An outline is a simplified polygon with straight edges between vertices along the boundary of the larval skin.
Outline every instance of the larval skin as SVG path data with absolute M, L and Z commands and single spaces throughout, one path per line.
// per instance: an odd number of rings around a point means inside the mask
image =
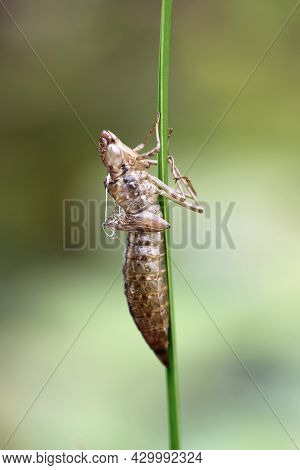
M 164 365 L 168 366 L 169 302 L 168 295 L 168 283 L 166 271 L 164 231 L 170 228 L 170 224 L 163 218 L 158 199 L 161 196 L 195 212 L 202 213 L 204 209 L 198 201 L 196 192 L 189 177 L 182 175 L 175 164 L 174 158 L 170 155 L 167 160 L 178 188 L 174 189 L 158 178 L 150 174 L 151 165 L 157 166 L 158 162 L 150 158 L 157 156 L 160 150 L 159 123 L 160 116 L 158 113 L 156 121 L 143 142 L 134 148 L 127 147 L 112 131 L 104 130 L 100 133 L 99 146 L 99 155 L 108 172 L 105 183 L 106 190 L 116 202 L 116 207 L 110 216 L 104 221 L 103 226 L 112 229 L 110 236 L 116 236 L 115 231 L 128 231 L 128 239 L 123 268 L 125 291 L 130 311 L 136 324 L 150 347 Z M 149 137 L 155 130 L 156 144 L 150 151 L 140 153 L 144 148 Z
M 128 168 L 125 173 L 115 181 L 110 181 L 107 185 L 107 190 L 115 200 L 122 211 L 117 210 L 107 219 L 107 225 L 112 225 L 115 229 L 128 231 L 127 246 L 125 253 L 123 267 L 125 293 L 131 315 L 147 343 L 164 365 L 168 367 L 168 355 L 169 305 L 165 259 L 165 243 L 163 230 L 169 228 L 169 224 L 163 219 L 158 199 L 157 189 L 150 180 L 146 171 L 137 171 Z
M 127 299 L 130 312 L 138 328 L 141 332 L 146 342 L 165 366 L 168 366 L 168 357 L 167 353 L 168 347 L 169 311 L 169 304 L 166 273 L 164 236 L 163 232 L 129 232 L 127 247 L 125 254 L 123 270 L 124 276 L 125 295 Z

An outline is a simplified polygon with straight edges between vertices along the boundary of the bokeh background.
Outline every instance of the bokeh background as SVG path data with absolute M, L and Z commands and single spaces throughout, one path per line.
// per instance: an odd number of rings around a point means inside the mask
M 8 449 L 159 449 L 168 447 L 164 370 L 143 342 L 128 313 L 120 276 L 32 407 L 28 409 L 76 337 L 121 268 L 123 248 L 71 251 L 63 251 L 63 199 L 104 200 L 104 172 L 94 145 L 2 6 L 0 6 L 1 93 L 1 219 L 0 440 L 3 446 L 27 410 L 26 416 L 7 444 Z M 196 222 L 192 226 L 181 209 L 174 211 L 173 226 L 174 237 L 185 223 L 187 242 L 184 248 L 172 250 L 174 260 L 213 319 L 215 326 L 175 267 L 174 271 L 183 443 L 184 448 L 225 449 L 289 449 L 300 443 L 300 418 L 299 219 L 299 145 L 300 15 L 297 11 L 189 172 L 201 199 L 212 207 L 210 219 L 191 214 Z M 160 1 L 122 0 L 5 0 L 10 13 L 95 140 L 103 128 L 111 129 L 132 147 L 141 141 L 153 122 L 156 110 L 156 88 L 160 9 Z M 170 123 L 175 129 L 170 149 L 183 172 L 192 162 L 205 140 L 296 4 L 294 0 L 212 1 L 174 1 L 171 61 Z M 205 229 L 215 233 L 216 223 L 214 213 L 216 201 L 237 203 L 228 225 L 237 249 L 231 250 L 226 243 L 218 250 L 213 242 L 206 250 L 193 248 L 190 237 L 191 226 L 200 238 Z M 256 388 L 224 339 L 226 339 L 255 380 Z M 269 402 L 269 408 L 257 387 Z

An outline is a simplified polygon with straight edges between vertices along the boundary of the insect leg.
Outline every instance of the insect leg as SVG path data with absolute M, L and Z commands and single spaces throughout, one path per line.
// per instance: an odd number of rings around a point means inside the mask
M 158 125 L 160 117 L 160 115 L 161 114 L 157 113 L 157 117 L 155 122 L 149 131 L 145 138 L 143 142 L 134 148 L 132 149 L 136 152 L 138 152 L 144 148 L 148 140 L 151 136 Z
M 145 161 L 150 165 L 158 166 L 156 165 L 158 164 L 157 160 L 152 160 L 146 159 Z
M 156 139 L 156 145 L 154 148 L 147 152 L 138 156 L 137 159 L 138 160 L 142 159 L 142 160 L 155 155 L 159 152 L 160 148 L 159 126 L 159 120 L 160 116 L 158 112 L 157 119 L 157 120 L 154 127 L 155 131 Z
M 197 196 L 196 192 L 189 178 L 185 176 L 181 175 L 180 171 L 179 170 L 175 164 L 174 160 L 175 159 L 171 156 L 168 157 L 168 161 L 173 177 L 173 178 L 178 186 L 180 193 L 185 199 L 188 198 L 194 199 L 195 202 L 198 203 Z M 145 162 L 149 164 L 149 166 L 154 165 L 152 166 L 157 166 L 157 160 L 145 159 Z M 185 193 L 184 187 L 188 190 L 189 194 Z
M 174 197 L 174 195 L 168 192 L 163 190 L 159 190 L 158 193 L 162 196 L 163 196 L 172 201 L 186 208 L 199 213 L 203 213 L 204 212 L 204 208 L 198 203 L 189 202 L 185 200 L 178 198 L 178 196 Z
M 151 175 L 149 175 L 149 177 L 154 184 L 156 185 L 159 190 L 158 193 L 163 196 L 182 206 L 194 211 L 201 213 L 204 211 L 203 207 L 197 202 L 194 203 L 186 201 L 186 198 L 179 192 L 175 190 L 157 178 Z
M 168 138 L 169 140 L 174 130 L 174 128 L 169 128 L 168 131 Z
M 137 152 L 143 149 L 144 148 L 147 141 L 150 136 L 153 132 L 154 129 L 156 125 L 156 123 L 150 130 L 143 143 L 140 144 L 136 147 L 133 150 Z M 168 131 L 168 139 L 170 138 L 174 130 L 173 128 L 169 128 Z M 159 138 L 156 139 L 159 140 Z
M 168 158 L 168 162 L 171 168 L 172 173 L 175 181 L 177 184 L 179 188 L 181 193 L 188 197 L 192 198 L 197 203 L 198 203 L 197 196 L 196 192 L 193 186 L 189 177 L 181 175 L 180 171 L 179 170 L 175 164 L 174 157 L 170 156 Z M 186 189 L 188 190 L 189 194 L 185 194 L 185 192 L 183 187 L 181 183 L 183 183 Z
M 175 199 L 183 202 L 185 201 L 185 196 L 180 193 L 166 184 L 158 178 L 149 174 L 148 176 L 155 185 L 158 188 Z
M 178 169 L 175 164 L 174 160 L 175 159 L 171 156 L 168 157 L 168 162 L 170 166 L 173 177 L 178 186 L 179 190 L 182 195 L 186 197 L 188 195 L 186 195 L 183 187 L 178 177 L 180 176 L 180 173 Z

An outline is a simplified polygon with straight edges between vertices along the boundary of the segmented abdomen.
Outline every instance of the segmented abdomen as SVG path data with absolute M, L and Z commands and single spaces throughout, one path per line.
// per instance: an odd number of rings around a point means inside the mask
M 169 307 L 165 259 L 165 253 L 164 236 L 163 232 L 129 232 L 128 237 L 128 241 L 123 268 L 125 285 L 125 290 L 130 312 L 136 324 L 150 347 L 161 361 L 164 365 L 168 365 L 167 351 L 168 347 Z

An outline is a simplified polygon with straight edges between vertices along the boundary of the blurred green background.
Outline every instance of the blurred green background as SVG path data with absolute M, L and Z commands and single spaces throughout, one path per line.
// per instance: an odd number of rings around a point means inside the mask
M 237 201 L 229 226 L 237 248 L 194 249 L 190 240 L 190 223 L 186 224 L 188 244 L 184 249 L 174 249 L 173 258 L 226 339 L 239 356 L 293 439 L 300 443 L 299 248 L 299 149 L 300 11 L 296 13 L 189 173 L 200 197 L 214 208 L 215 202 Z M 1 94 L 1 228 L 0 441 L 4 444 L 112 282 L 122 264 L 123 249 L 67 252 L 63 251 L 63 199 L 69 198 L 104 200 L 104 172 L 95 147 L 3 8 L 0 6 Z M 26 449 L 159 449 L 168 447 L 164 370 L 142 340 L 129 316 L 120 277 L 9 442 L 7 448 Z M 132 147 L 141 141 L 155 118 L 160 1 L 75 0 L 5 0 L 11 14 L 96 141 L 101 128 L 111 129 Z M 174 1 L 171 61 L 170 123 L 175 129 L 170 149 L 183 173 L 236 93 L 293 8 L 296 0 L 211 1 Z M 295 446 L 177 270 L 174 269 L 183 443 L 184 448 L 225 449 L 289 449 Z M 208 219 L 192 214 L 199 238 L 203 229 L 215 230 L 215 217 Z M 184 209 L 174 211 L 173 229 L 175 237 L 185 219 Z

